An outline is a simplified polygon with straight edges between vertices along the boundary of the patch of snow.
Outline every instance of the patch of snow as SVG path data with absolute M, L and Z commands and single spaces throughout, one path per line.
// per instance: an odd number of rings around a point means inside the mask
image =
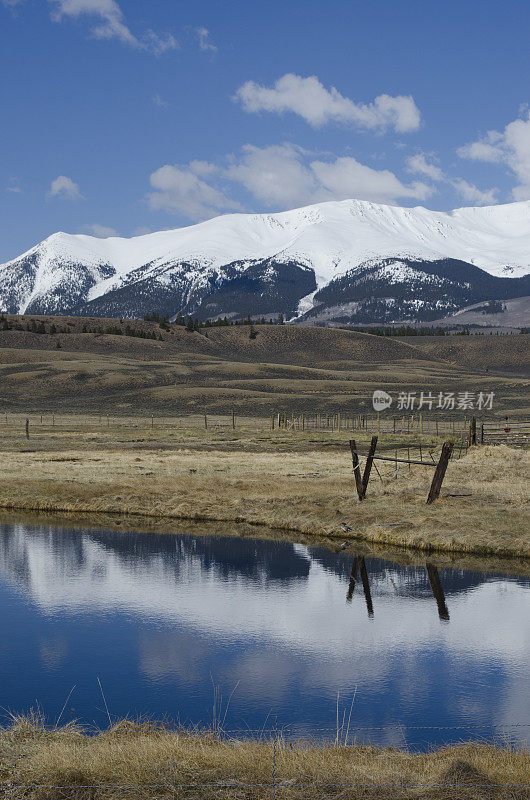
M 292 320 L 297 318 L 313 308 L 314 303 L 313 302 L 315 295 L 319 290 L 317 287 L 314 291 L 300 299 L 296 312 Z

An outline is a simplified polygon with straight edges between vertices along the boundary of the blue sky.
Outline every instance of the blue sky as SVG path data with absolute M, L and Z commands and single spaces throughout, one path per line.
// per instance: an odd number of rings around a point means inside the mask
M 140 0 L 0 0 L 0 84 L 2 116 L 0 135 L 0 262 L 14 257 L 57 230 L 123 236 L 187 224 L 228 211 L 275 211 L 324 200 L 352 197 L 400 205 L 421 205 L 438 209 L 530 199 L 529 34 L 530 6 L 528 2 L 381 0 L 377 2 L 294 0 L 279 2 Z

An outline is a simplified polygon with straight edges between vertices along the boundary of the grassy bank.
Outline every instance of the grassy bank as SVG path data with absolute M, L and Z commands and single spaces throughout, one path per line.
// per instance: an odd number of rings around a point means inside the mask
M 27 720 L 19 720 L 11 730 L 0 731 L 0 788 L 8 789 L 9 798 L 31 798 L 38 800 L 121 798 L 269 798 L 273 796 L 273 782 L 277 781 L 277 796 L 285 800 L 316 798 L 386 798 L 442 800 L 492 798 L 521 799 L 530 797 L 529 781 L 530 759 L 528 752 L 518 748 L 472 743 L 446 747 L 426 753 L 416 753 L 394 748 L 381 749 L 338 742 L 332 745 L 319 745 L 306 742 L 288 743 L 280 737 L 276 745 L 268 738 L 235 740 L 206 733 L 176 733 L 152 726 L 140 726 L 124 723 L 96 736 L 88 736 L 72 727 L 47 732 Z
M 326 538 L 357 539 L 388 545 L 502 557 L 530 557 L 527 523 L 529 453 L 504 446 L 474 448 L 464 457 L 451 460 L 439 501 L 426 507 L 426 499 L 434 468 L 401 465 L 396 478 L 393 462 L 378 462 L 379 474 L 373 471 L 366 500 L 360 504 L 355 496 L 347 432 L 274 432 L 250 426 L 235 431 L 218 427 L 207 430 L 179 428 L 120 427 L 115 430 L 71 422 L 67 427 L 44 428 L 32 433 L 29 442 L 18 428 L 3 427 L 0 431 L 0 508 L 86 514 L 130 514 L 156 518 L 242 522 Z M 418 445 L 421 440 L 382 435 L 379 451 L 404 456 L 408 447 Z M 441 440 L 422 438 L 423 457 L 439 452 Z M 361 448 L 366 449 L 367 437 L 357 437 Z M 342 522 L 353 528 L 346 536 L 341 528 Z

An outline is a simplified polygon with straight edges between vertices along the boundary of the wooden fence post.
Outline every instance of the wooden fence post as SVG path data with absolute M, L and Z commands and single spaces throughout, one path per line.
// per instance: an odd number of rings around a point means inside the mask
M 469 428 L 469 446 L 475 445 L 477 444 L 476 427 L 476 418 L 472 417 Z
M 29 439 L 29 418 L 26 418 L 25 427 L 25 433 L 26 439 Z
M 373 436 L 370 445 L 368 453 L 362 481 L 362 495 L 360 498 L 362 501 L 365 498 L 369 479 L 372 466 L 377 445 L 378 440 L 378 436 Z
M 204 422 L 205 430 L 207 430 L 208 426 L 207 418 L 207 414 L 205 412 L 204 417 Z
M 444 478 L 448 463 L 452 453 L 453 447 L 453 442 L 445 442 L 443 446 L 438 464 L 435 471 L 427 501 L 427 504 L 431 504 L 438 498 Z
M 236 412 L 232 411 L 232 428 L 235 429 L 235 413 Z
M 355 440 L 350 440 L 349 443 L 352 455 L 352 461 L 356 487 L 358 495 L 360 502 L 363 498 L 363 483 L 360 472 L 359 460 L 357 452 L 357 448 Z

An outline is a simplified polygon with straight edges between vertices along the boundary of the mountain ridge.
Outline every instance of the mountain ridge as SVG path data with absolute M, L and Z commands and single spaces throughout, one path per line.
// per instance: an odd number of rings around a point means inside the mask
M 133 237 L 100 239 L 86 235 L 57 232 L 10 262 L 0 265 L 0 310 L 10 313 L 39 313 L 138 317 L 155 310 L 173 317 L 178 311 L 205 319 L 219 316 L 282 315 L 303 322 L 308 314 L 314 323 L 320 309 L 328 319 L 354 322 L 380 321 L 373 316 L 384 312 L 381 321 L 432 319 L 479 301 L 530 295 L 530 200 L 499 206 L 461 208 L 448 212 L 430 211 L 422 207 L 406 208 L 353 200 L 327 202 L 273 214 L 227 214 L 190 226 Z M 358 287 L 360 278 L 369 274 L 374 294 L 382 300 L 377 309 L 370 308 Z M 330 284 L 347 288 L 343 298 L 327 303 Z M 460 265 L 462 280 L 453 269 L 450 280 L 446 275 L 448 262 Z M 479 270 L 470 285 L 463 277 L 468 269 Z M 432 292 L 437 282 L 438 299 Z

